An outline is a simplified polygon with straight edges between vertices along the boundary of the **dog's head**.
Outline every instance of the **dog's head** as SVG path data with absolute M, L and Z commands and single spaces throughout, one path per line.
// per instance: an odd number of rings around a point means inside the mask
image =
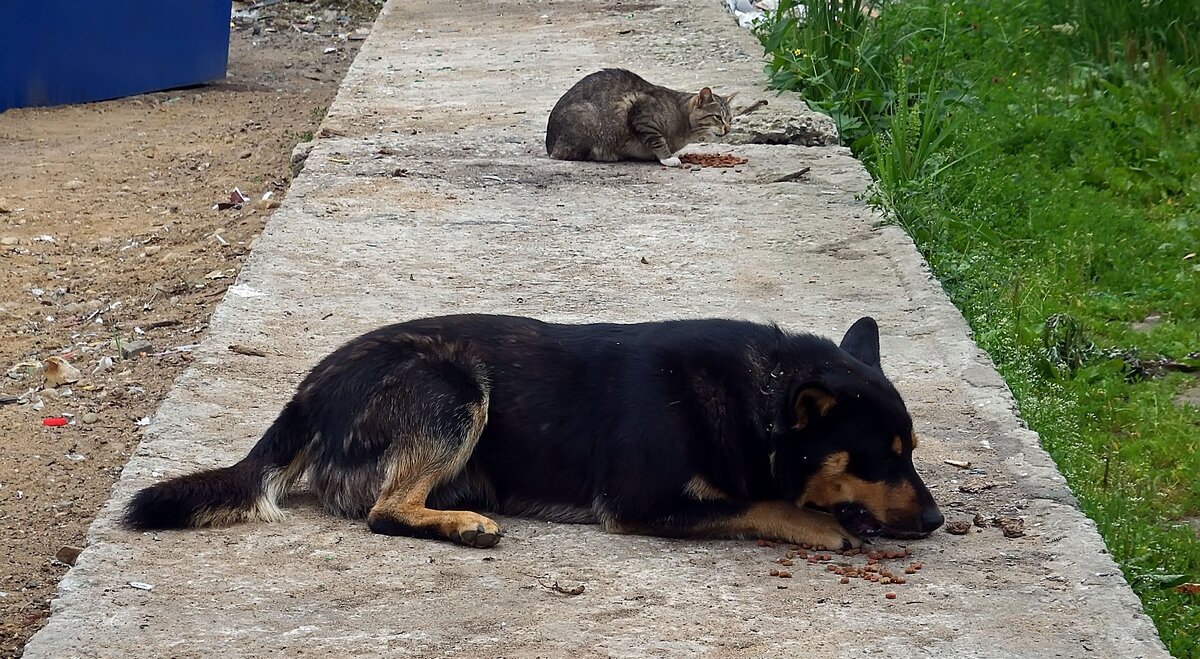
M 786 425 L 776 437 L 772 467 L 777 479 L 798 505 L 816 508 L 831 513 L 846 530 L 862 538 L 880 535 L 897 538 L 924 537 L 942 525 L 944 519 L 930 493 L 913 466 L 912 453 L 917 446 L 912 421 L 898 392 L 881 370 L 878 327 L 872 318 L 861 318 L 846 332 L 839 349 L 812 374 L 802 372 L 790 385 L 783 415 Z

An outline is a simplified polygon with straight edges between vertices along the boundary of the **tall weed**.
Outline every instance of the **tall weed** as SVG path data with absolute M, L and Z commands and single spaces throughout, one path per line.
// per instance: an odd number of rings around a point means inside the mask
M 1098 61 L 1109 63 L 1123 62 L 1131 66 L 1150 65 L 1159 55 L 1179 65 L 1195 65 L 1200 59 L 1200 3 L 1193 0 L 1051 0 L 1050 6 L 1061 22 L 1056 25 L 1057 30 L 1075 38 L 1094 53 Z

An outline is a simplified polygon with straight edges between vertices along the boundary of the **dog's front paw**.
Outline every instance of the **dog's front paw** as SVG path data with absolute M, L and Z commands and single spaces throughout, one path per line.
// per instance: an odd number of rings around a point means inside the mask
M 822 515 L 819 519 L 820 523 L 811 528 L 807 529 L 805 535 L 807 539 L 804 542 L 813 546 L 835 551 L 842 550 L 856 549 L 862 546 L 863 540 L 848 531 L 830 516 Z
M 660 164 L 664 166 L 671 167 L 679 167 L 681 164 L 681 160 L 677 157 L 673 156 L 668 158 L 659 160 Z

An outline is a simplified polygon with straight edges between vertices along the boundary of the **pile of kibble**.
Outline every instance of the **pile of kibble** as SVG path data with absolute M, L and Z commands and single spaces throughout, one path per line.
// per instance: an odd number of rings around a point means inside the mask
M 735 156 L 731 154 L 712 154 L 690 153 L 679 156 L 681 164 L 696 165 L 703 167 L 725 168 L 734 167 L 747 163 L 748 159 Z
M 910 558 L 910 552 L 908 548 L 897 550 L 870 550 L 854 549 L 843 551 L 834 551 L 815 549 L 807 545 L 794 545 L 775 561 L 783 567 L 791 567 L 798 563 L 812 565 L 825 565 L 825 570 L 839 577 L 840 584 L 849 584 L 851 580 L 856 578 L 882 585 L 902 585 L 907 583 L 905 575 L 913 575 L 922 569 L 923 563 L 908 561 L 904 568 L 890 567 L 880 561 Z M 792 578 L 792 573 L 786 570 L 770 569 L 770 577 Z M 862 565 L 855 565 L 852 558 L 864 555 L 866 562 Z M 776 547 L 775 543 L 760 540 L 758 544 L 762 547 Z M 884 596 L 889 599 L 895 599 L 897 594 L 888 591 Z M 892 570 L 901 570 L 904 574 L 897 574 Z

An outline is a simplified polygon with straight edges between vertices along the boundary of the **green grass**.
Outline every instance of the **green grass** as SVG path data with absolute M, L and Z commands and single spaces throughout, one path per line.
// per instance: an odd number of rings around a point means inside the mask
M 1195 373 L 1149 368 L 1159 358 L 1186 368 L 1200 362 L 1200 139 L 1200 3 L 1180 0 L 1036 0 L 993 2 L 984 0 L 806 1 L 807 21 L 790 19 L 795 3 L 785 0 L 778 14 L 759 27 L 775 86 L 803 94 L 810 105 L 833 116 L 846 140 L 877 180 L 872 199 L 910 233 L 1010 385 L 1029 424 L 1037 430 L 1140 597 L 1171 651 L 1178 657 L 1200 657 L 1200 598 L 1171 590 L 1180 581 L 1200 582 L 1200 539 L 1179 520 L 1200 515 L 1200 410 L 1173 402 L 1179 391 L 1198 382 Z M 1149 330 L 1134 330 L 1132 325 L 1154 314 L 1162 319 Z

